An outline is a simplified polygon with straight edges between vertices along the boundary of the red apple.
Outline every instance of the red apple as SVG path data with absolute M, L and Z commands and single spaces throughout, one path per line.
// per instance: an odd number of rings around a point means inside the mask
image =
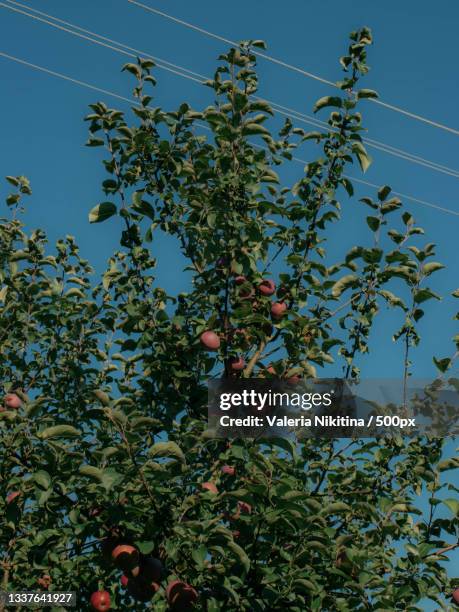
M 459 604 L 459 588 L 457 588 L 453 591 L 452 595 L 452 599 L 455 603 Z
M 4 399 L 4 403 L 7 408 L 12 409 L 18 409 L 21 407 L 22 403 L 21 399 L 14 393 L 9 393 L 5 395 Z
M 281 319 L 285 313 L 287 309 L 287 305 L 283 302 L 276 302 L 272 304 L 271 309 L 271 314 L 274 319 Z
M 93 593 L 90 598 L 90 603 L 93 609 L 99 612 L 103 612 L 109 610 L 110 610 L 110 594 L 104 590 L 100 590 Z
M 230 358 L 229 363 L 230 368 L 233 372 L 237 372 L 242 371 L 245 367 L 245 360 L 240 356 L 238 357 L 234 357 Z
M 264 279 L 258 286 L 260 293 L 265 296 L 269 296 L 273 295 L 276 289 L 276 285 L 275 284 L 272 280 L 268 279 Z
M 221 469 L 221 471 L 222 473 L 230 476 L 234 476 L 235 474 L 235 468 L 232 466 L 228 465 L 224 465 Z
M 48 589 L 51 583 L 51 576 L 47 574 L 45 574 L 40 578 L 39 578 L 37 582 L 39 586 L 43 588 L 44 589 Z
M 95 506 L 89 510 L 89 517 L 96 517 L 103 513 L 103 508 L 99 506 Z
M 218 492 L 217 486 L 212 482 L 205 482 L 201 484 L 202 489 L 207 490 L 215 494 L 219 493 Z
M 22 494 L 18 491 L 13 491 L 15 492 L 10 492 L 6 497 L 6 503 L 9 504 L 13 502 L 17 497 L 21 495 Z
M 238 511 L 243 514 L 251 514 L 252 509 L 251 505 L 246 502 L 242 501 L 238 501 Z
M 128 576 L 127 576 L 124 574 L 123 574 L 120 579 L 120 582 L 123 588 L 125 588 L 128 586 L 129 580 Z
M 239 275 L 237 276 L 236 276 L 234 280 L 236 285 L 241 285 L 245 283 L 247 279 L 246 278 L 245 276 Z
M 169 604 L 173 610 L 188 610 L 190 605 L 196 602 L 198 598 L 198 594 L 196 590 L 188 584 L 178 580 L 170 582 L 166 589 L 166 597 Z
M 202 345 L 209 350 L 212 351 L 218 350 L 220 346 L 220 339 L 218 335 L 214 332 L 209 329 L 201 334 L 200 339 Z
M 138 550 L 134 547 L 130 545 L 126 544 L 118 544 L 113 550 L 111 554 L 112 560 L 118 568 L 124 571 L 128 571 L 133 569 L 138 566 L 139 560 L 139 554 Z

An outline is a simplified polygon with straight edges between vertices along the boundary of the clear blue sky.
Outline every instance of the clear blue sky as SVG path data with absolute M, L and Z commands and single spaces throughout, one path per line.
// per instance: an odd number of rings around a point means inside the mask
M 348 31 L 364 25 L 371 27 L 376 41 L 369 53 L 370 73 L 364 86 L 378 90 L 382 99 L 456 128 L 459 124 L 457 109 L 459 86 L 457 75 L 459 4 L 447 0 L 370 2 L 366 0 L 314 2 L 293 0 L 289 2 L 233 0 L 230 4 L 206 0 L 143 0 L 174 15 L 235 40 L 262 37 L 269 45 L 268 53 L 333 81 L 341 77 L 337 58 L 345 52 Z M 105 176 L 96 150 L 83 147 L 88 134 L 83 120 L 88 104 L 102 98 L 112 106 L 128 110 L 123 103 L 0 58 L 2 126 L 1 174 L 25 174 L 31 179 L 34 192 L 26 218 L 29 227 L 45 227 L 52 241 L 68 233 L 75 235 L 84 255 L 100 270 L 118 242 L 119 224 L 115 219 L 101 226 L 88 226 L 87 211 L 104 197 L 99 186 Z M 123 0 L 35 0 L 23 3 L 206 75 L 212 73 L 217 55 L 226 49 L 224 44 L 145 12 Z M 126 58 L 113 51 L 101 48 L 0 7 L 1 51 L 129 97 L 132 81 L 119 71 Z M 457 169 L 459 138 L 366 102 L 362 109 L 370 137 Z M 458 180 L 371 149 L 374 162 L 365 179 L 458 211 Z M 432 287 L 444 296 L 458 287 L 458 242 L 459 218 L 409 202 L 407 207 L 426 230 L 426 240 L 438 243 L 437 258 L 448 266 L 438 274 Z M 331 92 L 329 87 L 260 60 L 261 96 L 309 114 L 316 99 Z M 420 330 L 424 341 L 414 357 L 417 376 L 433 375 L 432 354 L 443 357 L 453 352 L 451 338 L 458 330 L 452 316 L 459 303 L 447 298 L 440 303 L 431 303 Z M 381 322 L 374 335 L 376 345 L 363 370 L 367 376 L 400 376 L 401 348 L 393 347 L 388 330 L 395 331 L 395 318 L 382 313 Z M 197 109 L 212 103 L 210 90 L 159 69 L 155 103 L 171 109 L 185 100 Z M 344 221 L 331 235 L 332 253 L 341 254 L 365 235 L 363 208 L 343 194 Z M 161 266 L 159 282 L 174 293 L 182 284 L 182 261 L 171 242 L 156 243 L 168 263 Z M 302 166 L 294 164 L 281 173 L 285 184 L 292 184 L 300 175 Z M 374 195 L 371 189 L 357 187 L 357 196 Z M 299 155 L 310 159 L 314 151 L 305 148 Z

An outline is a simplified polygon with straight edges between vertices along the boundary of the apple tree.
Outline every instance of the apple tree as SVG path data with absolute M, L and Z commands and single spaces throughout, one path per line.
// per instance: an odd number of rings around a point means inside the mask
M 341 362 L 344 379 L 358 379 L 370 341 L 370 334 L 381 308 L 397 309 L 402 323 L 394 338 L 404 345 L 400 376 L 409 377 L 412 349 L 421 342 L 417 326 L 433 293 L 428 278 L 443 266 L 434 259 L 435 245 L 423 242 L 423 231 L 386 185 L 357 204 L 347 170 L 354 164 L 365 172 L 371 161 L 362 141 L 361 103 L 378 95 L 359 84 L 367 72 L 367 48 L 372 42 L 371 32 L 366 27 L 351 33 L 347 54 L 340 59 L 344 74 L 334 95 L 319 99 L 314 110 L 330 109 L 326 131 L 305 132 L 287 119 L 278 133 L 271 128 L 273 111 L 257 94 L 256 49 L 264 43 L 250 40 L 220 56 L 213 79 L 207 82 L 215 102 L 197 113 L 184 103 L 173 113 L 154 106 L 154 62 L 142 59 L 123 68 L 135 82 L 132 117 L 101 102 L 90 105 L 88 147 L 101 147 L 106 175 L 103 201 L 90 211 L 89 222 L 119 224 L 120 244 L 99 280 L 70 235 L 50 246 L 42 229 L 27 233 L 20 214 L 32 192 L 25 176 L 8 176 L 10 188 L 0 226 L 0 379 L 4 398 L 0 410 L 0 567 L 3 591 L 77 591 L 77 609 L 232 610 L 352 611 L 361 610 L 422 610 L 427 599 L 445 610 L 457 581 L 448 574 L 447 561 L 458 542 L 458 491 L 448 474 L 459 467 L 458 457 L 445 456 L 443 440 L 429 437 L 346 440 L 216 439 L 207 428 L 207 382 L 210 377 L 278 377 L 294 380 L 326 375 Z M 330 224 L 340 223 L 341 196 L 357 215 L 366 214 L 368 238 L 333 262 L 325 250 Z M 169 259 L 161 244 L 166 234 L 186 260 L 183 290 L 171 296 L 156 280 L 156 261 Z M 304 142 L 315 155 L 293 186 L 283 186 L 278 173 Z M 435 360 L 442 373 L 451 365 L 451 358 Z

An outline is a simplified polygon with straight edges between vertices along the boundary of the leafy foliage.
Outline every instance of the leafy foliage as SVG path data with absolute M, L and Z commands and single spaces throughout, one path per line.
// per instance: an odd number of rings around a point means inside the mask
M 197 610 L 421 610 L 421 599 L 428 597 L 442 606 L 451 586 L 443 562 L 457 537 L 457 488 L 443 483 L 440 472 L 458 468 L 457 458 L 444 459 L 441 440 L 423 438 L 350 441 L 309 440 L 295 445 L 285 440 L 213 440 L 206 430 L 206 381 L 209 376 L 265 376 L 269 363 L 279 376 L 314 376 L 342 358 L 347 379 L 360 376 L 355 358 L 368 352 L 370 331 L 382 304 L 399 309 L 405 320 L 394 337 L 405 343 L 404 376 L 410 375 L 410 349 L 421 341 L 416 326 L 428 301 L 439 297 L 424 282 L 443 266 L 433 260 L 434 244 L 417 247 L 411 241 L 423 233 L 408 212 L 384 234 L 403 205 L 386 186 L 361 202 L 370 209 L 368 244 L 354 247 L 342 260 L 329 266 L 324 247 L 328 224 L 339 221 L 341 187 L 352 197 L 353 187 L 344 170 L 356 161 L 364 172 L 371 161 L 361 141 L 362 123 L 358 102 L 378 95 L 357 85 L 367 71 L 366 50 L 372 39 L 367 28 L 352 33 L 348 54 L 341 59 L 344 72 L 340 95 L 320 99 L 314 110 L 332 106 L 328 133 L 305 133 L 287 121 L 276 138 L 266 124 L 273 113 L 268 104 L 256 97 L 257 78 L 251 42 L 224 53 L 210 83 L 216 103 L 197 113 L 184 103 L 173 113 L 151 106 L 152 61 L 141 60 L 124 68 L 135 80 L 134 125 L 128 125 L 124 114 L 99 102 L 91 106 L 88 146 L 105 146 L 107 179 L 101 185 L 108 199 L 91 210 L 89 221 L 121 223 L 120 250 L 113 254 L 99 283 L 70 235 L 58 242 L 52 252 L 41 229 L 27 235 L 17 215 L 31 189 L 25 177 L 7 177 L 16 190 L 6 198 L 13 215 L 0 223 L 0 377 L 4 391 L 20 398 L 21 407 L 0 410 L 0 554 L 4 589 L 76 590 L 82 611 L 97 588 L 110 590 L 113 609 L 143 609 L 142 593 L 127 590 L 119 583 L 120 571 L 106 555 L 113 543 L 131 544 L 143 555 L 160 559 L 167 570 L 158 590 L 146 594 L 155 610 L 167 610 L 165 586 L 176 578 L 192 586 L 198 594 Z M 163 231 L 173 237 L 188 263 L 191 290 L 169 296 L 155 280 L 155 237 Z M 296 147 L 312 138 L 323 149 L 292 188 L 282 187 L 276 168 L 290 160 Z M 273 262 L 283 256 L 283 268 L 274 297 L 259 292 L 259 284 L 270 277 Z M 221 341 L 218 351 L 207 352 L 199 341 L 204 330 L 216 331 Z M 431 513 L 424 517 L 415 500 L 429 491 Z M 449 490 L 446 519 L 436 514 L 445 485 Z M 288 306 L 283 317 L 271 317 L 273 300 Z M 394 292 L 405 283 L 410 304 Z M 244 368 L 236 374 L 230 365 L 242 356 Z M 441 373 L 451 364 L 435 359 Z M 202 124 L 211 136 L 199 135 Z

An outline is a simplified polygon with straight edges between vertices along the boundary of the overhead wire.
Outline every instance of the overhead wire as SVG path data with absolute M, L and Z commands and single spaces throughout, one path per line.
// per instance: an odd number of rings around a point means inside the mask
M 33 18 L 71 34 L 78 36 L 93 43 L 98 44 L 132 57 L 138 57 L 133 53 L 151 58 L 157 62 L 158 67 L 183 77 L 200 83 L 208 80 L 206 76 L 149 53 L 124 44 L 86 29 L 33 8 L 25 7 L 32 11 L 49 18 L 59 23 L 63 24 L 112 44 L 103 44 L 99 41 L 90 38 L 46 20 L 29 14 L 24 11 L 10 7 L 0 1 L 0 6 L 14 10 L 26 16 Z M 459 179 L 459 172 L 453 169 L 384 143 L 368 138 L 363 138 L 364 142 L 369 146 L 384 152 L 418 164 L 454 177 Z M 321 124 L 330 130 L 328 124 L 305 114 L 272 101 L 267 100 L 279 113 L 315 126 Z M 21 7 L 26 6 L 13 0 L 6 1 Z M 126 53 L 119 47 L 129 50 L 132 54 Z M 180 71 L 187 73 L 181 75 Z
M 8 4 L 0 2 L 0 6 L 21 14 L 93 43 L 133 58 L 140 56 L 153 59 L 159 68 L 201 84 L 209 80 L 206 76 L 149 53 L 124 44 L 54 16 L 29 7 L 14 0 L 7 0 Z M 459 171 L 426 159 L 411 153 L 369 138 L 363 138 L 364 143 L 383 152 L 455 178 L 459 178 Z M 325 126 L 329 131 L 330 127 L 327 123 L 310 116 L 272 101 L 265 100 L 275 108 L 278 113 L 314 126 Z M 33 15 L 28 13 L 17 6 L 26 8 L 37 14 Z M 257 99 L 263 99 L 258 96 L 252 96 Z M 14 3 L 14 7 L 8 5 Z
M 127 0 L 128 3 L 135 5 L 149 12 L 156 14 L 207 36 L 232 45 L 237 45 L 238 43 L 232 40 L 173 16 L 165 12 L 143 3 L 136 0 Z M 388 109 L 429 125 L 436 128 L 446 131 L 455 135 L 459 135 L 459 130 L 451 127 L 398 106 L 386 102 L 378 98 L 369 98 L 369 101 Z M 299 67 L 257 50 L 253 50 L 254 54 L 268 61 L 276 64 L 307 77 L 336 88 L 337 84 L 316 74 L 305 70 Z
M 0 57 L 10 60 L 33 69 L 75 84 L 104 94 L 134 105 L 139 107 L 139 104 L 135 101 L 111 91 L 72 77 L 68 75 L 55 71 L 7 53 L 0 51 Z M 459 212 L 415 197 L 408 194 L 404 194 L 396 191 L 391 192 L 402 198 L 440 211 L 455 216 L 459 216 Z M 371 182 L 351 176 L 345 175 L 350 180 L 371 187 L 378 190 L 380 186 Z M 307 165 L 307 161 L 297 157 L 292 157 L 294 161 L 303 165 Z M 199 127 L 209 129 L 207 125 L 199 124 Z M 264 149 L 263 145 L 256 145 Z

